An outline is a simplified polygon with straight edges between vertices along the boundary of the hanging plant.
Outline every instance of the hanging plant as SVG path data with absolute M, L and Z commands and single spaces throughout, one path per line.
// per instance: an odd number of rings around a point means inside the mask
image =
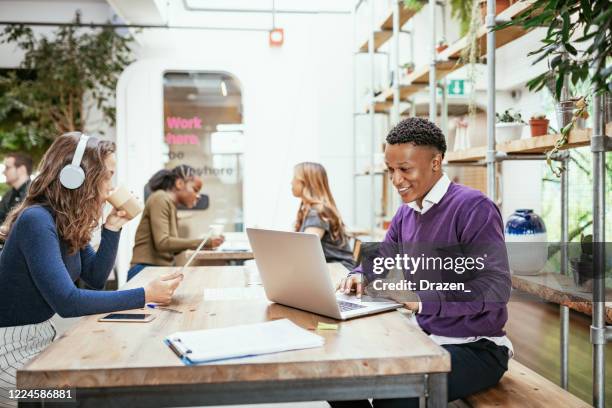
M 612 8 L 609 0 L 536 0 L 531 7 L 520 14 L 512 21 L 499 25 L 494 29 L 498 30 L 511 26 L 520 26 L 526 29 L 538 27 L 547 27 L 546 35 L 541 41 L 541 47 L 527 54 L 531 56 L 537 56 L 533 64 L 547 59 L 550 63 L 550 69 L 534 78 L 527 83 L 528 90 L 537 91 L 543 88 L 549 80 L 555 81 L 554 96 L 560 101 L 565 79 L 566 77 L 575 85 L 580 81 L 590 79 L 596 93 L 612 92 L 612 67 L 609 63 L 612 55 Z
M 57 136 L 68 131 L 83 130 L 90 119 L 90 112 L 94 107 L 102 113 L 103 121 L 113 127 L 115 120 L 114 98 L 117 80 L 119 75 L 131 61 L 130 36 L 119 35 L 112 27 L 98 28 L 80 27 L 80 17 L 77 13 L 73 24 L 59 27 L 52 37 L 35 35 L 31 28 L 21 25 L 7 25 L 0 34 L 0 43 L 15 43 L 25 54 L 20 68 L 33 74 L 25 79 L 14 72 L 0 79 L 0 151 L 26 150 L 44 151 Z
M 471 0 L 471 7 L 469 27 L 466 36 L 466 46 L 462 51 L 460 58 L 459 63 L 467 66 L 466 71 L 466 78 L 471 90 L 468 105 L 468 114 L 470 118 L 473 118 L 476 113 L 476 98 L 475 85 L 478 75 L 476 65 L 478 62 L 478 57 L 480 52 L 479 48 L 478 33 L 481 23 L 479 4 L 479 0 Z
M 420 11 L 427 2 L 426 0 L 404 0 L 404 7 L 407 9 L 414 11 L 415 13 Z
M 451 17 L 455 19 L 459 22 L 460 26 L 460 35 L 464 36 L 468 33 L 472 19 L 472 14 L 474 0 L 451 0 L 449 1 L 451 8 Z M 475 1 L 478 3 L 478 0 Z
M 554 166 L 552 157 L 561 150 L 562 147 L 568 143 L 570 134 L 577 121 L 585 116 L 585 114 L 588 115 L 586 98 L 582 97 L 575 102 L 575 108 L 571 120 L 566 125 L 561 128 L 560 137 L 555 143 L 554 148 L 546 153 L 547 157 L 546 160 L 547 164 L 555 176 L 560 177 L 562 173 L 567 170 L 563 164 L 556 167 Z

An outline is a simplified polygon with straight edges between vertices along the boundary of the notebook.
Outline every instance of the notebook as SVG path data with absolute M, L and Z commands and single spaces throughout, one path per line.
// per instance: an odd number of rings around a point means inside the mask
M 178 332 L 166 337 L 164 341 L 185 364 L 189 365 L 213 362 L 223 360 L 294 350 L 320 347 L 324 345 L 324 338 L 299 327 L 288 319 L 282 319 L 274 321 L 215 329 L 182 332 Z

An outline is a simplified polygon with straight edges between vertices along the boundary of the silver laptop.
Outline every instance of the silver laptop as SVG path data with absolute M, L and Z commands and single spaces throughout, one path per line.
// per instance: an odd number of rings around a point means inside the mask
M 266 294 L 269 300 L 285 305 L 341 320 L 397 309 L 403 305 L 393 302 L 360 300 L 355 297 L 336 293 L 329 269 L 324 256 L 319 236 L 312 234 L 247 228 L 247 233 Z

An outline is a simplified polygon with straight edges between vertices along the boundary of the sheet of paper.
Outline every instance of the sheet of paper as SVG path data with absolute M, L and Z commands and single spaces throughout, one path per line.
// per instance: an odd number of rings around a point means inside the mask
M 265 354 L 293 350 L 311 348 L 323 346 L 324 338 L 299 327 L 288 319 L 282 319 L 263 323 L 236 326 L 225 328 L 174 333 L 165 339 L 178 346 L 177 349 L 181 350 L 189 361 L 193 363 L 199 363 L 210 362 L 225 359 Z

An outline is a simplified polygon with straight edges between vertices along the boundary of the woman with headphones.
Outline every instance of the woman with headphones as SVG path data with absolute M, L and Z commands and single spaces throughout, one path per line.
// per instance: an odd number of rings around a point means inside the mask
M 45 154 L 40 165 L 40 174 L 32 182 L 24 201 L 11 211 L 0 230 L 0 239 L 5 242 L 0 258 L 0 406 L 14 406 L 17 401 L 8 399 L 8 390 L 15 387 L 15 374 L 27 361 L 41 352 L 55 338 L 55 331 L 49 319 L 56 313 L 63 317 L 71 317 L 141 308 L 148 302 L 168 305 L 183 276 L 178 274 L 166 275 L 150 281 L 145 287 L 116 291 L 89 290 L 76 288 L 75 281 L 80 278 L 93 289 L 102 289 L 114 265 L 122 226 L 128 221 L 125 212 L 114 209 L 107 217 L 102 228 L 100 245 L 96 253 L 89 244 L 92 234 L 102 216 L 105 201 L 112 189 L 112 178 L 116 168 L 114 143 L 72 132 L 58 137 Z
M 197 248 L 203 239 L 182 238 L 178 236 L 177 205 L 182 205 L 187 208 L 192 208 L 197 204 L 198 194 L 202 186 L 202 180 L 197 177 L 195 169 L 187 165 L 180 165 L 171 170 L 163 169 L 154 174 L 148 182 L 148 186 L 152 192 L 146 201 L 145 208 L 136 232 L 131 267 L 128 273 L 128 281 L 147 266 L 172 266 L 175 262 L 175 256 L 182 251 Z M 212 249 L 222 244 L 224 240 L 223 236 L 210 239 L 205 245 L 205 248 Z

